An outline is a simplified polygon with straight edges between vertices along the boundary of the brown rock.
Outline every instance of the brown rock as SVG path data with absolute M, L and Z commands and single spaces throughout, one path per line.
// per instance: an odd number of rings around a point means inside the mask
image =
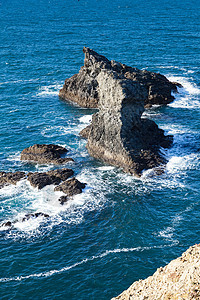
M 140 280 L 135 282 L 125 291 L 117 297 L 112 299 L 121 300 L 137 300 L 146 299 L 151 300 L 166 299 L 181 299 L 185 300 L 196 299 L 200 299 L 200 244 L 191 247 L 178 258 L 172 261 L 167 265 L 163 268 L 159 268 L 153 275 L 144 280 Z
M 82 193 L 82 189 L 84 189 L 86 185 L 85 183 L 82 183 L 79 181 L 74 177 L 73 178 L 66 181 L 65 181 L 58 186 L 53 190 L 57 191 L 61 191 L 64 192 L 67 196 L 71 196 Z
M 42 144 L 36 144 L 34 145 L 24 149 L 21 154 L 21 160 L 32 161 L 37 162 L 41 164 L 50 164 L 48 163 L 57 164 L 62 164 L 73 160 L 74 159 L 70 158 L 61 157 L 64 155 L 69 151 L 63 147 L 57 145 L 49 144 L 50 145 Z
M 61 181 L 64 181 L 70 177 L 74 174 L 73 170 L 65 168 L 66 169 L 61 169 L 49 171 L 44 173 L 34 172 L 36 173 L 29 173 L 27 177 L 27 178 L 32 186 L 41 189 L 47 185 L 51 185 L 52 184 L 56 185 L 60 184 Z
M 23 172 L 17 171 L 19 172 L 13 172 L 15 173 L 9 172 L 0 172 L 0 188 L 1 188 L 7 185 L 12 184 L 17 185 L 15 184 L 23 178 L 25 178 L 25 173 Z

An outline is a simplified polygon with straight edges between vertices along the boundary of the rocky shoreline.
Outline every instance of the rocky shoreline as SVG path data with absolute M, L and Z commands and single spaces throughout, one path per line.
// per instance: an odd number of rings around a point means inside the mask
M 200 266 L 199 262 L 200 254 L 200 244 L 192 246 L 185 252 L 181 256 L 174 260 L 164 267 L 159 268 L 153 275 L 144 280 L 140 280 L 133 283 L 128 289 L 118 296 L 111 300 L 145 300 L 143 299 L 153 300 L 164 299 L 162 300 L 173 299 L 187 300 L 194 299 L 200 299 Z
M 85 187 L 87 183 L 82 183 L 78 181 L 75 177 L 71 177 L 74 175 L 74 170 L 66 168 L 56 169 L 46 172 L 31 172 L 27 173 L 23 172 L 0 172 L 0 189 L 11 184 L 16 185 L 20 180 L 24 179 L 29 181 L 31 186 L 40 190 L 41 189 L 48 185 L 55 185 L 54 192 L 59 191 L 64 194 L 58 200 L 62 206 L 64 204 L 68 201 L 71 200 L 74 195 L 80 194 Z M 44 144 L 36 144 L 24 149 L 21 153 L 21 160 L 30 163 L 48 164 L 59 165 L 75 161 L 71 158 L 62 157 L 69 151 L 65 148 L 57 145 L 51 144 L 48 145 Z M 42 212 L 37 212 L 35 213 L 29 213 L 24 216 L 21 220 L 7 221 L 0 224 L 0 227 L 7 229 L 11 229 L 16 222 L 21 221 L 23 222 L 28 220 L 31 218 L 39 218 L 37 217 L 49 218 L 50 216 Z

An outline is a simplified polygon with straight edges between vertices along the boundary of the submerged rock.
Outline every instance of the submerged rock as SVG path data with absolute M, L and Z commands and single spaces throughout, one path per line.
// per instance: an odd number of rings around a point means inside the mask
M 68 201 L 69 201 L 69 200 L 68 196 L 62 196 L 57 200 L 61 203 L 59 204 L 63 204 L 62 205 Z
M 89 152 L 93 157 L 123 168 L 123 170 L 129 173 L 140 176 L 143 169 L 153 168 L 166 163 L 166 160 L 160 152 L 160 147 L 169 147 L 172 142 L 172 136 L 165 136 L 163 130 L 159 129 L 155 122 L 141 117 L 144 110 L 144 102 L 146 95 L 146 91 L 144 87 L 137 82 L 120 76 L 115 71 L 103 70 L 98 74 L 99 92 L 99 112 L 93 115 L 92 120 L 88 134 L 88 139 L 87 148 Z
M 40 212 L 36 212 L 38 213 L 30 213 L 25 215 L 25 217 L 23 217 L 22 222 L 26 221 L 32 218 L 36 218 L 41 217 L 49 218 L 50 216 L 47 214 Z
M 17 185 L 15 184 L 23 178 L 25 178 L 25 172 L 21 172 L 20 171 L 16 172 L 13 172 L 15 173 L 9 172 L 0 172 L 0 188 L 10 184 Z
M 14 224 L 20 221 L 24 222 L 30 220 L 28 219 L 32 219 L 40 217 L 48 218 L 51 217 L 47 214 L 41 212 L 37 212 L 35 213 L 31 213 L 27 214 L 20 220 L 21 219 L 17 220 L 19 219 L 12 221 L 14 222 L 8 221 L 6 222 L 1 224 L 0 227 L 5 227 L 5 229 L 13 229 L 11 228 L 15 225 Z
M 145 105 L 150 106 L 154 104 L 163 105 L 171 102 L 175 99 L 171 94 L 172 91 L 177 93 L 177 88 L 180 84 L 171 82 L 163 75 L 145 70 L 141 70 L 127 66 L 124 64 L 112 60 L 110 61 L 105 57 L 84 46 L 83 51 L 85 54 L 84 66 L 80 69 L 79 73 L 66 80 L 62 89 L 60 90 L 59 95 L 62 99 L 70 100 L 83 107 L 93 108 L 97 108 L 100 100 L 100 90 L 98 76 L 103 69 L 109 71 L 109 70 L 117 73 L 121 78 L 128 79 L 133 82 L 137 83 L 143 87 L 146 93 L 144 100 Z M 133 89 L 131 97 L 137 98 L 137 90 Z
M 150 300 L 163 299 L 200 299 L 200 244 L 191 247 L 178 258 L 172 261 L 167 265 L 163 268 L 159 268 L 153 275 L 144 280 L 140 280 L 134 283 L 125 291 L 117 297 L 112 299 L 121 300 L 135 300 L 146 299 Z
M 21 154 L 21 160 L 32 161 L 37 162 L 41 164 L 50 164 L 48 163 L 57 164 L 61 164 L 66 163 L 70 161 L 74 161 L 73 160 L 72 158 L 61 157 L 64 155 L 69 151 L 64 147 L 52 144 L 47 145 L 45 144 L 36 144 L 34 145 L 24 149 Z
M 60 191 L 64 192 L 67 196 L 71 196 L 82 193 L 82 189 L 84 189 L 86 185 L 85 183 L 82 183 L 79 181 L 74 177 L 73 178 L 66 181 L 65 181 L 58 186 L 53 189 L 56 191 Z M 60 200 L 63 201 L 64 199 L 64 198 Z
M 64 181 L 70 177 L 74 174 L 73 170 L 65 168 L 66 169 L 61 169 L 40 173 L 39 172 L 31 173 L 28 174 L 27 178 L 32 186 L 41 189 L 47 185 L 51 185 L 52 184 L 56 185 L 60 184 L 61 181 Z

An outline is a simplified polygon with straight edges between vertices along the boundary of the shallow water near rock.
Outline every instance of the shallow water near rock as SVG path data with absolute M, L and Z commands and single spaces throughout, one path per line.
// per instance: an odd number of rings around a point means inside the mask
M 62 205 L 58 202 L 62 192 L 53 193 L 54 185 L 47 186 L 40 190 L 31 187 L 28 181 L 23 179 L 15 185 L 6 186 L 0 190 L 0 223 L 18 219 L 11 231 L 1 227 L 0 236 L 0 286 L 2 299 L 109 299 L 117 295 L 136 280 L 145 278 L 155 272 L 156 268 L 164 265 L 178 256 L 190 246 L 199 242 L 200 179 L 199 175 L 200 159 L 200 112 L 199 66 L 200 68 L 198 35 L 199 29 L 199 1 L 177 1 L 172 5 L 171 1 L 160 2 L 110 1 L 100 1 L 82 0 L 78 1 L 44 0 L 38 2 L 17 0 L 9 1 L 2 0 L 0 4 L 1 41 L 0 56 L 0 108 L 1 121 L 0 140 L 0 159 L 1 171 L 34 171 L 41 172 L 51 170 L 56 166 L 50 165 L 29 164 L 20 160 L 20 152 L 25 148 L 36 143 L 45 144 L 54 143 L 70 149 L 67 155 L 75 160 L 63 166 L 74 170 L 76 178 L 87 185 L 83 193 Z M 85 147 L 86 141 L 79 137 L 79 132 L 88 125 L 95 110 L 83 109 L 59 99 L 58 93 L 66 78 L 78 72 L 83 63 L 82 46 L 87 46 L 107 57 L 134 67 L 162 73 L 171 80 L 180 82 L 183 86 L 179 91 L 174 102 L 165 107 L 154 107 L 145 111 L 144 115 L 153 120 L 168 134 L 174 134 L 174 143 L 172 148 L 164 151 L 169 161 L 164 174 L 156 177 L 153 170 L 145 171 L 140 180 L 130 176 L 118 169 L 95 160 L 89 156 Z M 48 214 L 49 218 L 39 217 L 22 222 L 23 217 L 27 214 L 39 212 Z

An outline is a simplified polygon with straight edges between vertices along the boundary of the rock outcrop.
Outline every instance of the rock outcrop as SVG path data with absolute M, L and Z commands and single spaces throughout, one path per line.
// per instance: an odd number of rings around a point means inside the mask
M 138 82 L 119 76 L 117 72 L 108 70 L 102 70 L 99 74 L 97 78 L 99 86 L 99 112 L 93 115 L 91 124 L 85 134 L 88 138 L 87 148 L 90 154 L 94 157 L 102 160 L 110 164 L 122 167 L 124 171 L 137 176 L 140 176 L 143 170 L 156 167 L 167 162 L 160 151 L 160 147 L 169 147 L 172 142 L 172 136 L 164 136 L 164 131 L 160 129 L 153 121 L 141 118 L 144 108 L 144 101 L 147 94 L 146 89 Z
M 0 188 L 2 188 L 7 185 L 11 184 L 16 185 L 17 182 L 24 178 L 25 178 L 25 172 L 21 172 L 19 171 L 17 172 L 13 172 L 15 173 L 9 172 L 0 172 Z
M 200 244 L 191 247 L 178 258 L 170 262 L 167 266 L 159 268 L 153 275 L 144 280 L 140 280 L 134 283 L 125 291 L 117 297 L 112 299 L 121 300 L 139 300 L 146 299 L 151 300 L 166 299 L 183 299 L 187 300 L 194 299 L 200 299 Z
M 90 108 L 97 108 L 100 99 L 99 90 L 99 82 L 97 77 L 102 70 L 113 71 L 124 78 L 142 85 L 146 92 L 146 94 L 144 99 L 145 105 L 150 106 L 154 104 L 158 104 L 160 105 L 167 104 L 173 101 L 175 99 L 171 94 L 172 91 L 176 92 L 179 85 L 180 84 L 171 82 L 164 76 L 158 73 L 150 72 L 146 70 L 141 70 L 127 66 L 124 64 L 117 62 L 113 60 L 110 61 L 105 57 L 84 46 L 83 51 L 85 54 L 84 66 L 80 69 L 79 73 L 74 75 L 70 78 L 65 80 L 65 83 L 62 89 L 60 90 L 59 95 L 62 99 L 70 100 L 74 102 L 83 107 Z M 131 97 L 136 97 L 135 93 Z M 137 92 L 133 89 L 133 93 Z
M 74 174 L 73 170 L 65 168 L 66 169 L 62 169 L 54 170 L 50 171 L 41 173 L 37 172 L 31 173 L 28 174 L 27 178 L 32 186 L 41 189 L 47 185 L 51 185 L 52 184 L 56 185 L 60 184 L 61 181 L 65 181 L 66 180 Z
M 76 195 L 82 193 L 82 189 L 84 189 L 86 185 L 85 183 L 82 183 L 79 181 L 74 177 L 73 178 L 65 181 L 58 186 L 53 190 L 57 191 L 61 191 L 66 194 L 66 195 L 70 197 L 71 196 Z M 64 198 L 60 198 L 62 199 L 59 201 L 63 202 Z M 64 202 L 68 201 L 67 200 L 66 197 Z
M 65 148 L 57 145 L 51 144 L 48 145 L 44 144 L 36 144 L 34 145 L 24 149 L 21 154 L 21 160 L 40 163 L 41 164 L 47 164 L 51 163 L 56 165 L 66 163 L 74 160 L 71 158 L 62 157 L 69 151 Z

